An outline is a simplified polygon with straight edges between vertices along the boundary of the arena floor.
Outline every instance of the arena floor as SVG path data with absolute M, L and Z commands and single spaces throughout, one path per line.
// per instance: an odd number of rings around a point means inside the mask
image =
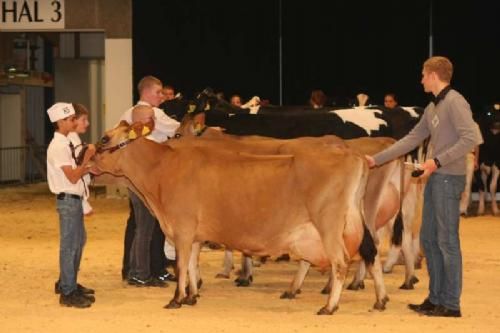
M 407 309 L 406 303 L 422 301 L 425 297 L 428 281 L 425 269 L 416 272 L 421 281 L 413 291 L 402 291 L 397 288 L 403 281 L 403 266 L 397 266 L 392 274 L 384 275 L 390 299 L 385 312 L 371 311 L 374 300 L 373 282 L 368 279 L 365 291 L 355 292 L 344 290 L 339 309 L 333 316 L 316 316 L 316 311 L 325 304 L 325 297 L 319 293 L 327 278 L 314 270 L 308 274 L 301 296 L 294 300 L 280 300 L 279 295 L 288 285 L 295 271 L 296 263 L 269 262 L 256 269 L 254 284 L 248 288 L 236 288 L 231 281 L 213 278 L 221 267 L 223 251 L 205 250 L 201 256 L 201 267 L 204 283 L 198 304 L 193 307 L 185 306 L 177 310 L 166 310 L 162 307 L 172 298 L 174 285 L 164 289 L 131 287 L 124 284 L 120 276 L 125 221 L 128 215 L 128 200 L 92 198 L 95 214 L 86 220 L 88 240 L 84 253 L 79 280 L 82 284 L 96 289 L 96 303 L 89 309 L 61 308 L 53 291 L 54 282 L 58 274 L 58 226 L 54 197 L 48 193 L 46 183 L 31 186 L 0 189 L 0 332 L 184 332 L 335 332 L 499 332 L 500 316 L 497 312 L 500 298 L 500 256 L 499 252 L 500 218 L 489 216 L 463 219 L 461 226 L 462 249 L 464 257 L 464 284 L 462 302 L 463 318 L 429 318 L 420 316 Z

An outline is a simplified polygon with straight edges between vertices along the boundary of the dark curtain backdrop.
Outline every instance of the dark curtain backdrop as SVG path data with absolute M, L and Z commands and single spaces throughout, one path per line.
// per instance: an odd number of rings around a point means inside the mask
M 391 91 L 397 93 L 403 105 L 426 105 L 427 99 L 420 84 L 422 62 L 429 56 L 429 9 L 431 0 L 400 1 L 396 0 L 365 1 L 325 0 L 291 1 L 282 0 L 283 72 L 284 104 L 305 104 L 312 89 L 322 89 L 339 105 L 347 105 L 359 91 L 367 93 L 372 103 L 381 103 L 385 92 Z M 232 1 L 226 0 L 133 0 L 133 48 L 134 84 L 144 75 L 153 74 L 185 95 L 190 96 L 207 86 L 224 92 L 227 99 L 232 93 L 239 93 L 245 99 L 258 95 L 274 104 L 279 104 L 279 0 Z M 455 65 L 454 84 L 477 108 L 500 98 L 498 81 L 499 75 L 499 1 L 464 1 L 434 0 L 434 54 L 449 56 Z

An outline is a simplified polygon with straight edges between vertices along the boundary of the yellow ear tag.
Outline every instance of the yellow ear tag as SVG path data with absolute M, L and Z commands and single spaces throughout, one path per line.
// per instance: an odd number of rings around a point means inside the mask
M 144 126 L 142 130 L 142 136 L 145 136 L 149 134 L 150 132 L 150 131 L 149 127 L 145 126 Z
M 195 127 L 194 128 L 195 131 L 198 132 L 201 130 L 202 126 L 200 123 L 196 123 Z
M 129 139 L 133 139 L 132 140 L 137 138 L 137 135 L 134 130 L 130 130 L 128 136 Z
M 192 104 L 190 104 L 188 108 L 188 111 L 186 112 L 190 113 L 194 112 L 196 108 L 196 105 Z

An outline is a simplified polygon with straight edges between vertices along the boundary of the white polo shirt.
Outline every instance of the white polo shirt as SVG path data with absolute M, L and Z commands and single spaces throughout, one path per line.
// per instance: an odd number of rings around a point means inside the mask
M 49 187 L 52 193 L 57 194 L 64 192 L 66 193 L 78 195 L 83 197 L 85 191 L 83 182 L 80 178 L 76 184 L 71 183 L 64 173 L 61 167 L 66 166 L 70 166 L 74 169 L 77 167 L 75 162 L 72 157 L 70 146 L 69 147 L 70 141 L 67 137 L 56 131 L 52 140 L 49 145 L 47 152 L 47 178 Z
M 155 127 L 151 134 L 147 136 L 154 141 L 160 143 L 165 141 L 170 138 L 174 137 L 176 131 L 180 124 L 179 122 L 169 117 L 160 109 L 156 107 L 153 107 L 155 119 Z M 132 122 L 132 111 L 134 107 L 132 107 L 125 112 L 120 119 L 127 121 L 130 125 Z M 140 101 L 135 105 L 151 106 L 148 102 Z

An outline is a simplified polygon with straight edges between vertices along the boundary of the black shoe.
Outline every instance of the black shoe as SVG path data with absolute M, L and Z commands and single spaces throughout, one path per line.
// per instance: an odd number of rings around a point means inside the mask
M 91 302 L 92 303 L 96 302 L 95 301 L 95 296 L 91 294 L 86 294 L 81 291 L 77 289 L 78 290 L 76 290 L 79 295 L 85 298 Z
M 443 306 L 439 305 L 432 311 L 425 313 L 427 316 L 436 317 L 461 317 L 461 311 L 459 310 L 455 310 L 449 309 Z
M 438 306 L 430 302 L 430 301 L 427 297 L 422 304 L 410 304 L 409 303 L 408 308 L 416 312 L 420 313 L 425 314 L 428 312 L 434 311 L 436 308 Z
M 168 272 L 165 272 L 165 273 L 158 276 L 157 279 L 158 279 L 165 282 L 169 281 L 173 282 L 177 281 L 177 278 L 172 274 Z
M 79 293 L 87 295 L 91 295 L 95 294 L 95 291 L 93 289 L 87 288 L 80 284 L 77 284 L 77 289 Z M 60 288 L 59 287 L 59 281 L 56 281 L 55 285 L 54 290 L 56 294 L 60 294 L 61 292 Z
M 82 295 L 76 290 L 73 291 L 73 292 L 68 295 L 61 294 L 60 297 L 59 301 L 60 305 L 69 307 L 84 308 L 90 307 L 92 303 L 91 301 Z
M 158 278 L 156 277 L 154 277 L 150 279 L 148 283 L 148 286 L 153 287 L 159 287 L 161 288 L 168 287 L 168 283 L 165 281 L 161 280 Z
M 145 280 L 137 278 L 138 277 L 132 277 L 127 280 L 127 281 L 129 285 L 133 285 L 139 287 L 167 287 L 168 285 L 166 282 L 162 281 L 157 278 L 150 278 Z

